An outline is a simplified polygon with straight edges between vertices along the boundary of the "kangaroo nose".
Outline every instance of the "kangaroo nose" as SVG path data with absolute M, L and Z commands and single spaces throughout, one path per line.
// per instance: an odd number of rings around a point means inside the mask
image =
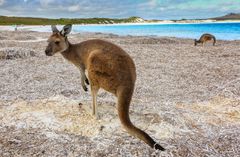
M 50 51 L 46 49 L 45 52 L 45 53 L 47 56 L 51 56 L 51 55 Z

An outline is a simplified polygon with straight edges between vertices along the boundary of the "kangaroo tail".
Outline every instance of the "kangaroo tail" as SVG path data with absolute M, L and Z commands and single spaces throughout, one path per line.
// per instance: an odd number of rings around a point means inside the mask
M 217 44 L 216 43 L 216 39 L 214 35 L 213 37 L 213 45 Z
M 130 120 L 129 113 L 129 107 L 131 100 L 134 88 L 126 87 L 122 89 L 118 91 L 117 90 L 118 104 L 118 113 L 121 123 L 126 130 L 129 134 L 142 140 L 151 147 L 155 149 L 163 151 L 165 150 L 162 146 L 157 143 L 146 133 L 138 128 L 134 126 Z

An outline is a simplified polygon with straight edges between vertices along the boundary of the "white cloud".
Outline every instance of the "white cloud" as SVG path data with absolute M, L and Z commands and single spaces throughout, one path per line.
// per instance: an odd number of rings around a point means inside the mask
M 39 1 L 41 5 L 41 6 L 46 7 L 51 3 L 55 2 L 53 1 L 55 0 L 39 0 Z
M 158 5 L 157 0 L 150 0 L 148 3 L 149 6 L 153 8 L 158 6 L 157 5 L 157 3 Z
M 225 14 L 231 12 L 239 12 L 239 7 L 240 2 L 235 2 L 238 0 L 231 0 L 227 1 L 221 0 L 209 0 L 208 5 L 199 4 L 199 0 L 194 1 L 192 0 L 143 0 L 139 1 L 127 0 L 121 0 L 121 2 L 116 0 L 101 0 L 101 4 L 98 0 L 57 0 L 0 0 L 0 15 L 10 15 L 43 17 L 58 18 L 62 17 L 67 18 L 100 17 L 105 17 L 122 18 L 132 16 L 139 16 L 148 19 L 168 19 L 191 18 L 198 18 L 213 17 Z
M 68 11 L 73 12 L 79 11 L 80 10 L 80 6 L 78 5 L 73 5 L 68 7 Z
M 4 4 L 4 0 L 0 0 L 0 6 Z

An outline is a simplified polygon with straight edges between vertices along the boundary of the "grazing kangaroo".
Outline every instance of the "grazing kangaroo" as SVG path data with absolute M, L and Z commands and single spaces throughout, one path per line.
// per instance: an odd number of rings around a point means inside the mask
M 88 83 L 88 80 L 85 74 L 85 69 L 87 70 L 88 74 L 89 81 L 91 89 L 91 93 L 93 98 L 93 115 L 97 115 L 97 104 L 96 99 L 98 90 L 102 88 L 107 91 L 114 94 L 117 98 L 118 104 L 117 108 L 119 117 L 122 125 L 128 132 L 130 134 L 142 140 L 149 145 L 149 146 L 158 150 L 166 150 L 153 140 L 149 135 L 132 124 L 130 120 L 129 113 L 129 107 L 133 93 L 136 79 L 136 71 L 134 63 L 130 56 L 122 49 L 112 43 L 105 41 L 96 39 L 94 40 L 89 40 L 76 44 L 72 44 L 68 41 L 67 34 L 71 32 L 72 25 L 65 25 L 61 31 L 57 30 L 56 26 L 52 26 L 53 34 L 49 37 L 48 41 L 48 45 L 45 51 L 46 55 L 51 56 L 57 53 L 61 53 L 63 56 L 65 58 L 71 62 L 79 68 L 81 73 L 81 82 L 85 91 L 86 89 L 85 83 Z
M 203 45 L 205 42 L 213 40 L 213 45 L 215 45 L 216 41 L 216 40 L 215 36 L 214 36 L 210 34 L 205 33 L 205 34 L 202 35 L 199 40 L 195 39 L 194 42 L 195 47 L 198 43 L 201 43 Z

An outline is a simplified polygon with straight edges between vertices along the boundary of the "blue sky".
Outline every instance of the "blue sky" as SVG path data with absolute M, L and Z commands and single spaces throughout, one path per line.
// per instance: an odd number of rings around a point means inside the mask
M 142 17 L 146 19 L 171 19 L 194 18 L 201 18 L 214 17 L 224 15 L 231 12 L 240 13 L 240 0 L 64 0 L 0 0 L 0 15 L 15 16 L 41 17 L 54 18 L 76 18 L 99 17 L 122 18 L 132 16 L 138 16 Z

